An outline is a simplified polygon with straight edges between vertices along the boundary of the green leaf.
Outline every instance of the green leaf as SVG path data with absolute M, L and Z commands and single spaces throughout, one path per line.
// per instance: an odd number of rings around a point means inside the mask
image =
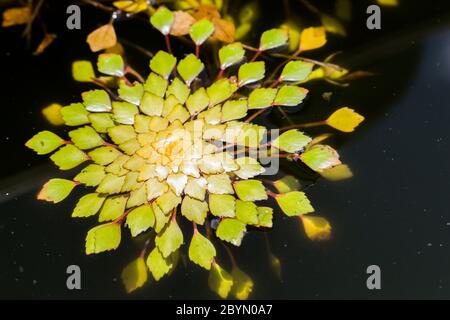
M 240 246 L 241 243 L 246 231 L 246 224 L 236 219 L 225 218 L 221 221 L 218 226 L 216 233 L 217 237 L 223 240 L 231 243 L 236 246 Z
M 120 193 L 125 181 L 125 176 L 118 176 L 114 174 L 110 173 L 107 173 L 101 182 L 99 186 L 97 187 L 96 192 L 110 194 Z
M 289 130 L 283 133 L 274 140 L 272 141 L 271 145 L 281 150 L 286 152 L 293 153 L 299 151 L 301 151 L 304 147 L 310 143 L 312 139 L 304 134 L 304 133 L 294 129 L 293 130 Z
M 66 142 L 61 138 L 55 134 L 49 131 L 41 131 L 35 135 L 29 140 L 24 144 L 29 148 L 33 150 L 40 155 L 47 154 L 55 150 Z
M 86 237 L 86 241 L 85 250 L 87 255 L 91 254 L 95 254 L 106 251 L 113 250 L 117 249 L 120 243 L 121 239 L 121 228 L 120 224 L 110 223 L 99 225 L 89 230 Z
M 214 31 L 214 24 L 205 18 L 194 23 L 191 27 L 189 33 L 190 36 L 196 45 L 200 45 L 204 43 L 212 34 Z
M 73 181 L 64 179 L 54 178 L 56 179 L 51 179 L 46 183 L 44 185 L 40 191 L 37 197 L 38 200 L 43 200 L 55 203 L 61 202 L 63 200 L 67 197 L 76 185 Z
M 142 99 L 140 106 L 140 110 L 145 114 L 151 116 L 161 116 L 163 108 L 164 103 L 164 99 L 151 93 L 147 92 L 145 92 Z
M 165 214 L 169 213 L 169 212 L 181 203 L 181 198 L 171 191 L 168 191 L 157 199 L 156 201 L 158 205 Z
M 283 86 L 279 89 L 274 102 L 273 104 L 275 105 L 288 106 L 295 106 L 301 103 L 307 95 L 308 91 L 307 89 L 295 86 L 291 86 L 287 85 Z
M 99 72 L 112 76 L 122 77 L 124 74 L 124 62 L 121 56 L 117 54 L 109 53 L 103 53 L 98 56 L 97 67 L 99 71 Z
M 252 91 L 249 96 L 248 103 L 248 109 L 261 109 L 266 108 L 272 105 L 278 90 L 274 88 L 257 88 Z
M 80 198 L 77 204 L 72 213 L 72 217 L 88 217 L 94 215 L 99 211 L 105 200 L 106 196 L 96 193 L 90 193 Z
M 88 126 L 84 126 L 84 127 L 73 130 L 68 133 L 72 141 L 78 148 L 83 149 L 91 149 L 103 145 L 105 142 L 100 136 L 92 127 Z
M 129 140 L 136 138 L 136 132 L 135 132 L 133 127 L 129 125 L 119 125 L 108 129 L 108 133 L 111 138 L 115 144 L 119 145 Z
M 304 192 L 297 191 L 293 191 L 286 193 L 277 195 L 275 199 L 283 212 L 288 216 L 299 216 L 313 212 L 315 212 Z
M 147 281 L 147 268 L 144 260 L 141 256 L 128 264 L 123 270 L 121 274 L 121 278 L 127 292 L 130 293 L 143 286 Z
M 249 201 L 243 201 L 238 199 L 237 201 L 236 199 L 236 218 L 246 224 L 257 225 L 259 220 L 258 219 L 258 214 L 257 207 L 253 202 Z
M 182 121 L 180 122 L 183 123 L 187 121 L 189 119 L 190 115 L 189 111 L 182 105 L 180 104 L 176 104 L 178 105 L 175 105 L 171 112 L 167 115 L 167 119 L 172 123 L 176 120 Z
M 328 146 L 322 145 L 316 145 L 305 152 L 301 154 L 300 159 L 308 166 L 313 170 L 319 172 L 341 164 L 338 153 L 332 148 Z
M 234 266 L 232 270 L 231 275 L 233 279 L 233 285 L 231 291 L 235 298 L 241 300 L 247 300 L 253 289 L 254 284 L 252 279 L 245 273 L 242 271 L 236 266 Z
M 287 44 L 288 38 L 288 34 L 286 30 L 278 29 L 271 29 L 266 31 L 261 35 L 259 49 L 260 51 L 264 51 L 276 48 L 284 45 Z
M 182 232 L 180 228 L 173 218 L 166 228 L 162 233 L 158 234 L 155 239 L 155 243 L 161 252 L 164 258 L 166 258 L 172 253 L 176 251 L 183 243 L 183 236 Z
M 102 146 L 104 147 L 100 147 L 93 150 L 88 153 L 89 157 L 96 163 L 103 166 L 109 164 L 118 158 L 118 157 L 123 154 L 118 150 L 115 148 L 111 146 Z
M 183 59 L 178 63 L 177 70 L 180 75 L 185 81 L 188 86 L 189 86 L 194 79 L 201 73 L 204 68 L 204 64 L 193 54 L 189 54 Z
M 250 201 L 267 200 L 268 198 L 265 188 L 261 181 L 257 180 L 243 180 L 235 182 L 234 187 L 236 193 L 240 199 L 246 201 Z
M 206 202 L 200 201 L 185 195 L 181 207 L 181 211 L 182 215 L 186 217 L 187 219 L 196 223 L 196 224 L 203 225 L 208 212 L 208 206 Z
M 273 209 L 269 207 L 257 207 L 258 217 L 258 222 L 257 226 L 261 227 L 265 227 L 270 228 L 273 226 Z
M 119 97 L 125 101 L 131 103 L 135 105 L 139 105 L 144 91 L 144 88 L 142 84 L 137 82 L 135 83 L 131 86 L 127 85 L 125 81 L 121 81 L 119 85 L 118 94 L 119 92 Z
M 61 148 L 49 158 L 62 170 L 68 170 L 73 168 L 88 160 L 87 155 L 82 151 L 73 145 L 69 144 Z
M 115 121 L 122 124 L 126 124 L 130 125 L 134 124 L 134 121 L 135 115 L 139 113 L 138 107 L 135 105 L 128 102 L 123 102 L 115 101 L 112 103 L 112 107 Z
M 148 77 L 144 85 L 144 90 L 153 94 L 160 97 L 164 97 L 168 85 L 168 81 L 155 73 L 152 72 Z
M 111 112 L 111 102 L 108 93 L 104 90 L 96 89 L 98 90 L 93 90 L 82 93 L 82 97 L 83 103 L 88 111 L 95 112 Z
M 264 78 L 265 74 L 265 63 L 262 61 L 258 61 L 256 62 L 251 62 L 241 65 L 238 72 L 239 86 L 242 86 L 256 82 Z
M 247 100 L 228 100 L 223 104 L 222 109 L 222 122 L 227 122 L 233 120 L 241 119 L 247 115 Z
M 206 178 L 208 183 L 207 187 L 210 194 L 230 194 L 234 193 L 230 178 L 228 174 L 225 173 L 221 174 L 211 175 Z
M 257 160 L 253 158 L 249 157 L 241 157 L 235 160 L 238 166 L 239 166 L 239 170 L 232 172 L 235 174 L 240 178 L 243 179 L 247 179 L 252 178 L 264 172 L 265 168 L 261 166 Z
M 213 260 L 216 255 L 216 250 L 212 243 L 205 237 L 197 231 L 194 232 L 189 248 L 188 254 L 191 261 L 205 269 L 210 270 L 211 266 Z
M 311 63 L 306 62 L 298 60 L 296 61 L 289 61 L 283 69 L 280 78 L 281 81 L 291 81 L 293 82 L 302 81 L 306 80 L 311 73 L 314 65 Z
M 205 88 L 202 87 L 190 95 L 189 96 L 186 101 L 186 106 L 189 111 L 190 114 L 193 115 L 198 113 L 202 111 L 208 106 L 209 102 L 209 98 L 206 92 Z
M 128 197 L 128 195 L 119 195 L 113 196 L 107 198 L 99 214 L 98 222 L 110 221 L 114 220 L 120 217 L 124 214 Z
M 90 121 L 88 117 L 89 113 L 86 109 L 84 105 L 81 103 L 73 103 L 65 107 L 61 108 L 61 114 L 64 121 L 66 125 L 71 126 L 77 126 L 81 125 L 88 124 Z
M 210 289 L 216 293 L 223 299 L 227 298 L 228 295 L 233 285 L 233 279 L 231 275 L 223 269 L 216 263 L 213 263 L 208 278 L 208 282 Z
M 143 183 L 142 186 L 139 188 L 131 191 L 130 194 L 126 207 L 129 208 L 139 206 L 147 202 L 147 198 L 146 187 Z
M 210 106 L 214 106 L 219 103 L 229 98 L 236 91 L 237 87 L 236 85 L 231 83 L 228 79 L 224 78 L 219 80 L 215 82 L 209 87 L 206 89 L 209 97 L 210 102 L 209 103 Z
M 282 178 L 274 182 L 273 184 L 279 193 L 286 193 L 292 191 L 298 191 L 301 187 L 300 182 L 295 177 L 290 175 L 287 175 Z
M 91 125 L 97 132 L 102 133 L 107 133 L 109 128 L 111 128 L 115 126 L 111 113 L 90 113 L 88 117 L 91 123 Z
M 241 43 L 233 43 L 227 45 L 223 47 L 219 50 L 219 54 L 220 68 L 223 70 L 235 64 L 239 63 L 243 59 L 245 54 L 245 50 L 243 48 Z
M 72 75 L 74 79 L 75 80 L 81 82 L 92 82 L 92 80 L 96 78 L 95 73 L 91 62 L 89 61 L 84 60 L 80 60 L 78 61 L 74 61 L 72 64 Z
M 103 179 L 105 176 L 104 166 L 95 164 L 90 164 L 82 170 L 79 174 L 75 176 L 74 181 L 84 184 L 87 186 L 93 187 L 98 185 Z
M 175 96 L 179 103 L 183 104 L 186 100 L 188 97 L 190 93 L 190 89 L 180 79 L 176 78 L 175 78 L 169 86 L 166 93 L 166 97 L 171 95 Z
M 164 51 L 160 50 L 154 56 L 150 61 L 150 68 L 156 73 L 160 75 L 165 79 L 167 79 L 171 73 L 176 64 L 176 58 L 172 55 Z
M 160 252 L 156 246 L 152 251 L 147 258 L 146 263 L 153 276 L 156 281 L 158 281 L 166 274 L 172 269 L 173 265 L 171 259 L 165 259 Z
M 172 25 L 174 21 L 174 15 L 172 11 L 163 6 L 161 6 L 156 11 L 150 18 L 150 23 L 164 35 L 168 35 L 172 27 Z
M 211 212 L 214 216 L 221 217 L 227 217 L 231 218 L 235 217 L 235 206 L 236 200 L 234 196 L 226 194 L 222 195 L 218 194 L 209 194 L 209 207 Z
M 152 202 L 152 208 L 154 212 L 155 216 L 156 223 L 155 224 L 154 229 L 156 233 L 160 233 L 170 220 L 171 216 L 170 214 L 164 214 L 164 213 L 156 203 L 157 202 Z
M 188 182 L 184 190 L 185 194 L 186 194 L 192 197 L 200 200 L 204 200 L 206 192 L 206 187 L 207 183 L 206 179 L 202 178 L 198 178 L 188 177 Z
M 145 231 L 149 228 L 154 226 L 155 222 L 155 216 L 152 208 L 150 204 L 146 204 L 138 207 L 129 212 L 126 219 L 126 224 L 129 228 L 133 237 L 134 237 Z

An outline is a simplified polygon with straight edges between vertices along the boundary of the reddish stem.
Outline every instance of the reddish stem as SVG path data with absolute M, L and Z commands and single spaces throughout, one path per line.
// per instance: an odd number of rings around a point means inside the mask
M 251 62 L 255 61 L 258 56 L 259 58 L 259 56 L 262 52 L 259 48 L 255 53 L 253 57 L 251 58 L 250 62 Z
M 169 36 L 170 35 L 166 34 L 164 36 L 167 49 L 170 54 L 172 54 L 172 50 Z
M 267 190 L 267 195 L 268 195 L 273 198 L 276 199 L 274 198 L 278 197 L 278 194 L 271 192 L 273 191 Z
M 222 78 L 224 73 L 224 69 L 221 68 L 216 78 L 216 80 L 218 80 Z
M 263 108 L 265 109 L 262 109 L 258 111 L 253 114 L 248 118 L 244 121 L 246 122 L 250 122 L 256 118 L 263 113 L 264 113 L 264 111 L 268 108 Z
M 200 52 L 200 45 L 196 44 L 195 49 L 195 54 L 198 59 Z

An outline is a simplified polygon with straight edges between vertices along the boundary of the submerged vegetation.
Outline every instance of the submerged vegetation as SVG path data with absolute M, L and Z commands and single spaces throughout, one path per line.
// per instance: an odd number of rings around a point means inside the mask
M 256 121 L 275 109 L 284 117 L 302 103 L 308 94 L 307 83 L 315 79 L 324 79 L 334 84 L 345 85 L 348 80 L 360 76 L 332 63 L 302 57 L 302 53 L 323 47 L 327 42 L 331 16 L 320 26 L 297 29 L 289 23 L 263 32 L 256 47 L 235 40 L 244 38 L 251 28 L 254 10 L 234 20 L 226 16 L 226 4 L 192 1 L 177 1 L 173 8 L 150 6 L 148 1 L 114 1 L 113 7 L 132 14 L 149 13 L 151 25 L 163 35 L 167 47 L 151 55 L 149 75 L 145 77 L 131 67 L 117 47 L 118 43 L 112 22 L 104 25 L 89 34 L 87 41 L 92 51 L 107 50 L 98 56 L 96 74 L 92 62 L 85 60 L 75 61 L 72 66 L 74 79 L 101 87 L 81 93 L 81 101 L 63 107 L 53 104 L 42 111 L 52 124 L 69 126 L 68 140 L 48 131 L 40 131 L 25 144 L 40 155 L 51 154 L 50 159 L 62 170 L 70 170 L 87 163 L 72 180 L 58 178 L 50 179 L 38 194 L 38 199 L 57 203 L 65 199 L 74 188 L 84 185 L 92 191 L 80 198 L 72 213 L 73 218 L 97 217 L 100 224 L 87 231 L 85 247 L 86 255 L 118 249 L 125 228 L 134 237 L 143 237 L 145 244 L 140 254 L 123 269 L 122 278 L 128 293 L 142 286 L 148 281 L 148 270 L 157 282 L 175 269 L 183 244 L 190 260 L 195 264 L 209 271 L 209 287 L 222 298 L 247 299 L 253 288 L 252 278 L 239 268 L 228 245 L 240 246 L 246 233 L 258 229 L 265 230 L 273 227 L 274 208 L 278 207 L 284 215 L 301 221 L 308 239 L 325 240 L 331 236 L 331 226 L 325 218 L 314 215 L 314 209 L 297 178 L 287 175 L 277 181 L 264 174 L 271 160 L 294 161 L 333 181 L 352 176 L 350 169 L 340 161 L 338 152 L 324 142 L 329 135 L 311 136 L 302 130 L 315 126 L 329 126 L 342 132 L 352 132 L 365 119 L 350 107 L 341 107 L 331 111 L 327 119 L 313 123 L 291 124 L 276 131 L 270 130 Z M 193 43 L 191 51 L 177 57 L 172 48 L 172 36 L 186 44 Z M 217 258 L 217 251 L 225 249 L 230 258 L 232 268 L 229 272 Z M 269 251 L 270 263 L 281 278 L 280 260 Z M 278 60 L 277 66 L 267 62 L 267 58 Z M 311 11 L 319 12 L 305 1 Z

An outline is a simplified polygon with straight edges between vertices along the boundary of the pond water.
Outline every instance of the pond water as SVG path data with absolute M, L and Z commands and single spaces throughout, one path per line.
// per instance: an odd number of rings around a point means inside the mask
M 311 95 L 303 110 L 291 117 L 297 122 L 321 120 L 338 106 L 350 105 L 367 118 L 354 134 L 334 134 L 331 142 L 354 173 L 354 178 L 340 182 L 331 182 L 320 179 L 306 191 L 319 215 L 329 219 L 333 227 L 333 238 L 328 242 L 313 243 L 306 238 L 297 220 L 283 218 L 278 212 L 273 230 L 266 233 L 272 251 L 282 262 L 282 282 L 275 276 L 268 262 L 266 241 L 262 232 L 248 232 L 241 247 L 232 250 L 241 268 L 256 281 L 252 298 L 267 299 L 298 298 L 450 298 L 450 212 L 448 208 L 448 192 L 450 188 L 450 106 L 450 6 L 447 0 L 437 1 L 402 1 L 399 8 L 382 9 L 382 30 L 370 31 L 365 28 L 365 9 L 371 1 L 357 1 L 347 39 L 333 38 L 326 50 L 310 55 L 322 59 L 332 52 L 343 50 L 335 61 L 349 68 L 368 70 L 378 75 L 356 81 L 344 88 L 321 82 L 308 85 Z M 48 129 L 65 132 L 51 127 L 41 116 L 41 107 L 53 102 L 65 104 L 79 99 L 79 93 L 89 86 L 74 83 L 70 75 L 70 63 L 77 59 L 96 59 L 84 42 L 87 33 L 106 19 L 103 13 L 86 13 L 81 31 L 65 31 L 65 7 L 62 1 L 49 1 L 50 26 L 58 30 L 59 38 L 42 56 L 34 57 L 25 49 L 18 30 L 0 30 L 0 69 L 3 75 L 0 90 L 3 123 L 0 127 L 0 138 L 2 150 L 0 180 L 0 298 L 216 298 L 207 285 L 207 272 L 188 263 L 187 268 L 181 262 L 171 276 L 157 283 L 152 282 L 131 295 L 126 295 L 120 280 L 121 269 L 139 253 L 139 245 L 126 234 L 116 252 L 87 257 L 84 253 L 84 236 L 95 220 L 72 220 L 69 214 L 83 190 L 76 192 L 60 204 L 54 205 L 38 202 L 35 197 L 41 185 L 51 177 L 63 175 L 44 157 L 38 157 L 22 145 L 37 131 Z M 141 31 L 142 25 L 125 21 L 118 34 L 151 50 L 164 46 L 161 38 L 153 31 Z M 261 28 L 268 29 L 283 20 L 283 9 L 261 1 Z M 69 291 L 66 287 L 66 267 L 72 264 L 80 265 L 82 272 L 82 290 Z M 379 265 L 382 273 L 382 290 L 371 291 L 366 288 L 366 268 L 370 265 Z M 134 52 L 133 61 L 139 70 L 147 71 L 147 59 Z M 300 174 L 300 167 L 284 166 L 285 171 Z M 321 97 L 323 92 L 334 92 L 329 103 Z M 270 114 L 265 121 L 281 125 L 280 121 Z M 222 249 L 219 260 L 229 263 Z M 317 1 L 326 8 L 330 6 L 327 1 Z M 334 132 L 323 128 L 315 132 Z M 295 3 L 292 10 L 301 10 Z

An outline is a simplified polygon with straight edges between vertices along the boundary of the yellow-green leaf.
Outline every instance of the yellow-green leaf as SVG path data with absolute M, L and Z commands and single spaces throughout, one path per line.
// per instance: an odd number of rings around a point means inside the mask
M 156 281 L 158 281 L 173 268 L 173 263 L 170 258 L 164 258 L 161 253 L 157 247 L 155 247 L 148 256 L 146 262 L 147 265 L 153 276 Z
M 56 179 L 51 179 L 46 183 L 44 185 L 40 191 L 37 197 L 38 200 L 43 200 L 55 203 L 57 203 L 65 199 L 70 193 L 76 185 L 73 181 L 64 179 L 54 178 Z
M 303 101 L 306 96 L 308 92 L 308 90 L 304 88 L 295 86 L 285 85 L 286 86 L 282 86 L 278 91 L 277 94 L 273 103 L 274 105 L 287 106 L 295 106 L 299 104 Z
M 68 133 L 71 139 L 75 146 L 81 149 L 90 149 L 101 146 L 105 143 L 101 137 L 92 127 L 88 126 L 84 126 L 84 127 L 73 130 Z
M 254 284 L 252 279 L 245 273 L 236 266 L 234 266 L 232 270 L 231 274 L 233 281 L 233 285 L 231 289 L 233 295 L 236 299 L 243 300 L 247 300 L 250 294 L 252 293 Z
M 173 95 L 177 99 L 179 103 L 183 104 L 186 100 L 190 94 L 190 90 L 188 86 L 179 79 L 175 78 L 169 86 L 167 90 L 166 95 L 167 96 Z
M 243 179 L 247 179 L 252 178 L 264 172 L 265 168 L 261 166 L 257 160 L 251 157 L 241 157 L 235 160 L 237 165 L 239 166 L 239 170 L 233 172 L 240 178 Z
M 184 80 L 188 86 L 189 86 L 194 79 L 201 73 L 204 68 L 204 64 L 193 54 L 189 54 L 183 59 L 178 63 L 177 70 L 179 74 Z
M 103 166 L 102 165 L 94 164 L 90 164 L 82 170 L 79 174 L 75 176 L 74 181 L 84 184 L 87 186 L 93 187 L 98 185 L 103 179 L 105 175 L 105 171 Z
M 291 81 L 293 82 L 302 81 L 306 80 L 311 73 L 314 65 L 311 63 L 298 60 L 298 61 L 289 61 L 283 69 L 280 78 L 281 81 Z
M 223 122 L 227 122 L 233 120 L 241 119 L 247 115 L 247 100 L 242 99 L 240 100 L 229 100 L 224 103 L 222 107 L 222 116 L 221 121 Z
M 138 107 L 134 104 L 127 102 L 115 101 L 112 103 L 112 107 L 115 121 L 122 124 L 130 125 L 134 124 L 134 120 L 135 116 L 139 113 Z
M 168 85 L 168 81 L 155 73 L 152 72 L 148 77 L 145 83 L 144 84 L 144 90 L 153 94 L 160 97 L 164 97 Z
M 118 125 L 116 126 L 108 129 L 108 133 L 111 138 L 115 144 L 119 145 L 123 143 L 132 139 L 136 138 L 136 133 L 131 125 Z
M 119 156 L 123 154 L 118 150 L 115 148 L 111 146 L 103 146 L 93 150 L 88 153 L 89 157 L 96 163 L 102 166 L 107 165 L 111 163 L 119 157 Z
M 145 231 L 151 227 L 153 227 L 155 223 L 155 216 L 152 207 L 148 204 L 144 204 L 134 209 L 128 213 L 126 220 L 126 224 L 129 228 L 132 236 L 134 237 Z
M 287 30 L 279 29 L 271 29 L 262 33 L 260 40 L 259 50 L 264 51 L 272 49 L 283 46 L 283 45 L 287 44 L 288 39 L 288 35 L 286 31 Z
M 92 254 L 96 254 L 102 252 L 111 250 L 115 250 L 119 245 L 121 240 L 121 228 L 120 224 L 112 223 L 107 223 L 105 224 L 99 225 L 89 230 L 86 237 L 86 241 L 85 250 L 87 255 Z
M 299 216 L 313 212 L 315 212 L 304 192 L 297 191 L 293 191 L 286 193 L 277 195 L 275 199 L 283 212 L 289 216 Z
M 252 62 L 246 63 L 240 66 L 238 73 L 239 86 L 242 86 L 256 82 L 264 78 L 265 74 L 265 65 L 264 61 L 259 61 L 255 62 Z
M 200 45 L 206 41 L 212 34 L 214 31 L 214 24 L 205 18 L 194 23 L 191 27 L 189 31 L 189 35 L 196 45 Z
M 160 50 L 154 56 L 150 61 L 150 68 L 156 73 L 160 75 L 165 79 L 167 79 L 171 73 L 176 63 L 176 58 L 172 55 L 164 51 Z
M 332 148 L 328 146 L 324 145 L 315 145 L 305 152 L 301 154 L 300 159 L 313 170 L 319 172 L 341 164 L 338 153 Z
M 107 133 L 109 128 L 111 128 L 115 126 L 112 115 L 111 113 L 92 113 L 88 115 L 88 118 L 91 123 L 91 125 L 97 132 L 102 133 Z
M 157 235 L 155 239 L 155 243 L 161 252 L 164 258 L 167 258 L 171 254 L 177 250 L 183 243 L 183 235 L 181 230 L 176 221 L 173 218 L 168 225 L 162 232 Z
M 238 199 L 237 201 L 236 199 L 236 218 L 246 224 L 257 225 L 259 220 L 258 219 L 258 213 L 256 205 L 252 202 L 250 201 L 243 201 Z
M 98 56 L 97 67 L 99 71 L 100 72 L 108 75 L 120 77 L 124 75 L 124 63 L 123 59 L 120 55 L 112 53 L 105 53 Z
M 40 155 L 47 154 L 55 150 L 66 142 L 61 138 L 55 134 L 49 131 L 41 131 L 35 135 L 29 140 L 24 144 L 29 148 L 33 150 Z
M 235 217 L 235 204 L 236 200 L 234 196 L 226 194 L 222 195 L 218 194 L 209 194 L 209 207 L 211 212 L 214 216 L 221 217 L 228 217 L 232 218 Z
M 111 102 L 110 98 L 108 94 L 105 90 L 97 89 L 98 90 L 93 90 L 82 93 L 83 103 L 88 111 L 95 112 L 107 112 L 111 111 Z
M 72 217 L 88 217 L 94 215 L 99 211 L 105 200 L 106 196 L 96 193 L 90 193 L 80 198 L 77 204 L 72 213 Z
M 286 193 L 292 191 L 298 191 L 301 187 L 300 182 L 294 176 L 290 175 L 287 175 L 282 178 L 276 181 L 274 181 L 273 185 L 277 190 L 280 193 Z
M 110 221 L 114 220 L 118 218 L 124 214 L 126 205 L 128 199 L 128 195 L 119 195 L 115 196 L 111 196 L 106 199 L 104 204 L 99 214 L 98 222 Z
M 88 160 L 87 155 L 82 151 L 73 145 L 69 144 L 61 148 L 49 158 L 62 170 L 68 170 L 73 168 Z
M 156 12 L 150 17 L 150 21 L 153 26 L 154 27 L 160 31 L 163 35 L 167 35 L 170 31 L 174 21 L 174 13 L 165 7 L 161 5 Z
M 249 96 L 248 103 L 248 109 L 261 109 L 266 108 L 272 105 L 275 98 L 278 90 L 274 88 L 257 88 L 252 91 Z
M 246 227 L 245 223 L 244 223 L 239 220 L 232 218 L 227 218 L 220 221 L 218 226 L 216 232 L 217 237 L 222 240 L 229 242 L 236 246 L 240 246 L 241 243 L 246 231 Z
M 273 225 L 273 209 L 270 207 L 257 207 L 258 217 L 258 221 L 257 226 L 262 227 L 271 228 Z
M 205 237 L 196 230 L 194 233 L 190 243 L 188 253 L 190 260 L 205 269 L 210 270 L 211 266 L 213 260 L 216 255 L 216 250 L 212 243 Z
M 186 101 L 186 106 L 189 111 L 190 114 L 193 115 L 198 113 L 202 111 L 208 106 L 209 102 L 209 98 L 206 92 L 205 88 L 202 87 L 190 95 L 189 96 Z
M 334 167 L 327 169 L 326 169 L 319 173 L 326 179 L 332 181 L 339 181 L 349 179 L 353 177 L 353 174 L 351 170 L 348 166 L 344 164 L 341 164 Z
M 96 192 L 110 194 L 120 193 L 125 181 L 125 176 L 118 176 L 114 174 L 110 173 L 107 173 L 104 178 L 99 185 L 96 190 Z
M 91 82 L 96 78 L 95 73 L 91 62 L 89 61 L 84 60 L 80 60 L 78 61 L 74 61 L 72 64 L 72 75 L 74 79 L 75 80 L 81 82 Z
M 242 200 L 247 201 L 253 201 L 264 200 L 268 199 L 267 193 L 265 188 L 261 181 L 257 180 L 241 180 L 243 181 L 238 181 L 234 183 L 234 188 L 238 197 Z
M 219 103 L 229 98 L 236 90 L 236 85 L 231 83 L 228 79 L 224 78 L 219 80 L 215 82 L 210 86 L 206 89 L 209 97 L 210 102 L 209 103 L 210 106 L 214 106 Z
M 304 147 L 310 143 L 312 139 L 304 134 L 304 133 L 294 129 L 293 130 L 289 130 L 283 133 L 274 140 L 272 141 L 271 145 L 281 150 L 286 152 L 293 153 L 299 151 L 301 151 Z
M 218 55 L 219 53 L 220 68 L 223 70 L 242 61 L 242 58 L 243 60 L 245 54 L 245 50 L 243 48 L 241 43 L 233 43 L 225 46 L 220 49 Z
M 131 103 L 135 105 L 139 105 L 144 91 L 143 85 L 140 83 L 136 82 L 131 86 L 127 85 L 125 81 L 121 81 L 119 85 L 118 94 L 119 92 L 119 97 L 125 101 Z
M 61 114 L 64 121 L 66 125 L 71 126 L 77 126 L 81 125 L 88 124 L 90 121 L 88 117 L 89 113 L 86 109 L 84 105 L 81 103 L 72 103 L 71 105 L 65 106 L 61 109 Z
M 208 212 L 208 206 L 206 202 L 195 199 L 188 196 L 184 196 L 183 201 L 181 207 L 181 212 L 184 217 L 191 221 L 195 222 L 196 224 L 203 225 Z

